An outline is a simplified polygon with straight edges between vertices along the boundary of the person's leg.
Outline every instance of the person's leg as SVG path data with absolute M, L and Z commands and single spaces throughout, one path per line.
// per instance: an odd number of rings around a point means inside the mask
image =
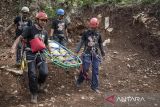
M 37 103 L 37 95 L 38 91 L 37 78 L 36 74 L 35 61 L 30 61 L 32 62 L 28 62 L 28 73 L 29 83 L 29 87 L 31 94 L 31 102 L 33 103 Z
M 53 40 L 54 40 L 59 43 L 60 43 L 60 40 L 58 36 L 56 35 L 53 36 Z
M 38 83 L 40 84 L 44 83 L 48 75 L 48 68 L 47 63 L 43 61 L 38 67 L 39 71 Z
M 45 87 L 45 84 L 44 83 L 48 75 L 48 66 L 46 62 L 45 61 L 45 57 L 44 59 L 43 55 L 38 55 L 37 60 L 36 59 L 37 63 L 36 61 L 38 68 L 39 72 L 38 81 L 40 92 L 42 89 L 42 92 Z
M 16 65 L 20 66 L 18 65 L 20 65 L 21 57 L 21 43 L 18 43 L 17 49 L 16 52 Z
M 28 67 L 28 73 L 29 83 L 29 87 L 31 95 L 31 102 L 33 103 L 37 103 L 37 99 L 38 87 L 37 83 L 38 83 L 36 72 L 36 68 L 35 57 L 34 53 L 33 55 L 32 52 L 27 52 L 27 56 L 26 56 L 28 64 L 27 63 Z
M 64 37 L 60 39 L 60 44 L 64 46 L 65 48 L 67 46 L 67 42 L 65 38 Z
M 96 90 L 94 91 L 98 90 L 99 83 L 97 82 L 99 82 L 98 78 L 99 68 L 99 63 L 100 63 L 98 58 L 95 56 L 93 56 L 92 59 L 92 77 L 91 86 L 92 90 Z
M 82 59 L 83 63 L 82 64 L 82 68 L 78 77 L 77 81 L 77 85 L 79 85 L 83 82 L 86 77 L 85 78 L 86 74 L 86 73 L 89 69 L 91 61 L 91 57 L 89 56 L 84 55 Z

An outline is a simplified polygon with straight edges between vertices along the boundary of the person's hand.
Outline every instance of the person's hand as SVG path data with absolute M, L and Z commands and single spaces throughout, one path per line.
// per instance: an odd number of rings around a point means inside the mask
M 49 47 L 48 51 L 50 55 L 51 53 L 51 49 Z
M 72 43 L 72 40 L 70 39 L 67 40 L 69 41 L 67 42 Z
M 79 53 L 75 52 L 75 56 L 79 56 Z
M 14 47 L 12 47 L 10 51 L 12 53 L 10 54 L 15 54 L 16 52 L 16 48 Z
M 49 36 L 49 40 L 53 40 L 53 36 Z

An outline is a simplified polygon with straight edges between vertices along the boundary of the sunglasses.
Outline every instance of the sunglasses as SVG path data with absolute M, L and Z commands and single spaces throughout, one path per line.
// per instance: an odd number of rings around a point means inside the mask
M 47 19 L 40 19 L 40 21 L 47 22 Z
M 30 14 L 27 12 L 22 12 L 22 14 Z

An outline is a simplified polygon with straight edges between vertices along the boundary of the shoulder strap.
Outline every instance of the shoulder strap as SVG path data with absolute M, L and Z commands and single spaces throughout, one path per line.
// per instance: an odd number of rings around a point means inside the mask
M 23 23 L 22 14 L 20 17 L 20 22 Z

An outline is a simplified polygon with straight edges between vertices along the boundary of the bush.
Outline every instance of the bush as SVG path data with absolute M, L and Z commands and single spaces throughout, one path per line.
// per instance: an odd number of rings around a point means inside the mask
M 45 8 L 45 12 L 46 12 L 49 18 L 53 18 L 55 15 L 55 9 L 51 8 L 53 7 L 47 6 Z

